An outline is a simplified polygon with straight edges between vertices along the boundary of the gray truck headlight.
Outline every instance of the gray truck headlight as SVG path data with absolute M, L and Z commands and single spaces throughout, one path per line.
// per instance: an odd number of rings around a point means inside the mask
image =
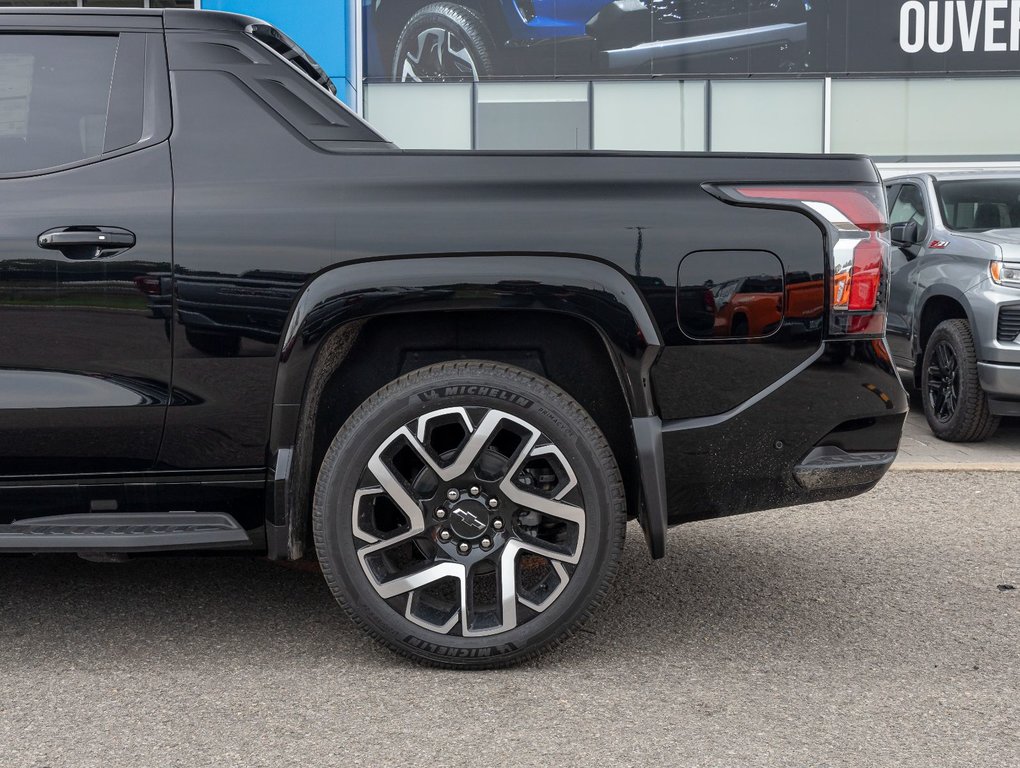
M 991 276 L 994 282 L 1000 285 L 1020 288 L 1020 263 L 1002 262 L 994 261 L 990 263 L 990 270 Z

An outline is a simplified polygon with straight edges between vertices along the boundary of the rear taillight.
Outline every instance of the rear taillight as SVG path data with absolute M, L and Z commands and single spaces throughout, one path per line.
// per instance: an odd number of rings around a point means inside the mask
M 825 225 L 828 235 L 830 260 L 829 329 L 832 335 L 856 335 L 881 336 L 885 333 L 887 279 L 890 247 L 884 194 L 880 184 L 847 186 L 761 186 L 747 185 L 717 188 L 728 201 L 744 204 L 794 208 L 808 212 Z
M 703 302 L 705 311 L 713 315 L 716 313 L 717 309 L 714 295 L 710 289 L 705 289 L 703 292 Z

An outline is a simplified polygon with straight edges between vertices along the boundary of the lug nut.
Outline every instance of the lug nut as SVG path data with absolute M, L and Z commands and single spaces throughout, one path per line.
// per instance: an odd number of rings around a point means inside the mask
M 458 545 L 458 551 L 462 554 L 467 554 L 470 550 L 470 546 L 467 542 L 463 542 Z
M 497 518 L 497 519 L 493 520 L 492 525 L 495 530 L 501 530 L 504 524 L 502 520 Z
M 489 549 L 492 545 L 492 541 L 488 538 L 483 538 L 480 542 L 481 548 L 485 550 Z
M 460 494 L 456 489 L 451 488 L 446 495 L 449 500 L 454 501 L 458 499 Z
M 451 537 L 450 531 L 446 530 L 442 530 L 439 535 L 443 541 L 448 541 Z
M 447 513 L 445 509 L 440 508 L 435 511 L 435 516 L 439 519 L 444 519 Z
M 478 496 L 480 493 L 480 488 L 477 486 L 474 486 L 470 487 L 469 492 L 471 496 Z
M 493 497 L 488 500 L 488 505 L 491 509 L 495 509 L 499 506 L 499 502 L 497 498 Z

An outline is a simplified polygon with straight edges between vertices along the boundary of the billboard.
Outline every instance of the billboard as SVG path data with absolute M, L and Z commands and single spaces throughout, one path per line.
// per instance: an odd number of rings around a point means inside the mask
M 501 78 L 706 76 L 711 75 L 831 75 L 988 73 L 1020 71 L 1020 0 L 614 0 L 363 0 L 364 74 L 369 81 L 465 81 Z

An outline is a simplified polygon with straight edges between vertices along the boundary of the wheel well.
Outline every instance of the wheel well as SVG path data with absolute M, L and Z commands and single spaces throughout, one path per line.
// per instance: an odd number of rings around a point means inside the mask
M 309 379 L 296 452 L 292 518 L 299 526 L 292 539 L 306 544 L 311 511 L 311 495 L 321 462 L 332 439 L 356 408 L 378 389 L 407 372 L 439 362 L 458 359 L 482 359 L 518 366 L 546 377 L 577 400 L 603 431 L 617 459 L 626 490 L 629 515 L 636 516 L 639 500 L 640 476 L 632 432 L 630 411 L 608 347 L 596 329 L 584 321 L 568 315 L 523 310 L 510 312 L 459 311 L 414 313 L 385 316 L 335 330 L 325 341 Z
M 920 376 L 922 361 L 927 344 L 934 331 L 941 322 L 951 319 L 969 319 L 966 311 L 960 302 L 953 298 L 946 296 L 933 296 L 925 302 L 921 312 L 917 336 L 918 344 L 914 368 L 915 385 L 920 387 Z

